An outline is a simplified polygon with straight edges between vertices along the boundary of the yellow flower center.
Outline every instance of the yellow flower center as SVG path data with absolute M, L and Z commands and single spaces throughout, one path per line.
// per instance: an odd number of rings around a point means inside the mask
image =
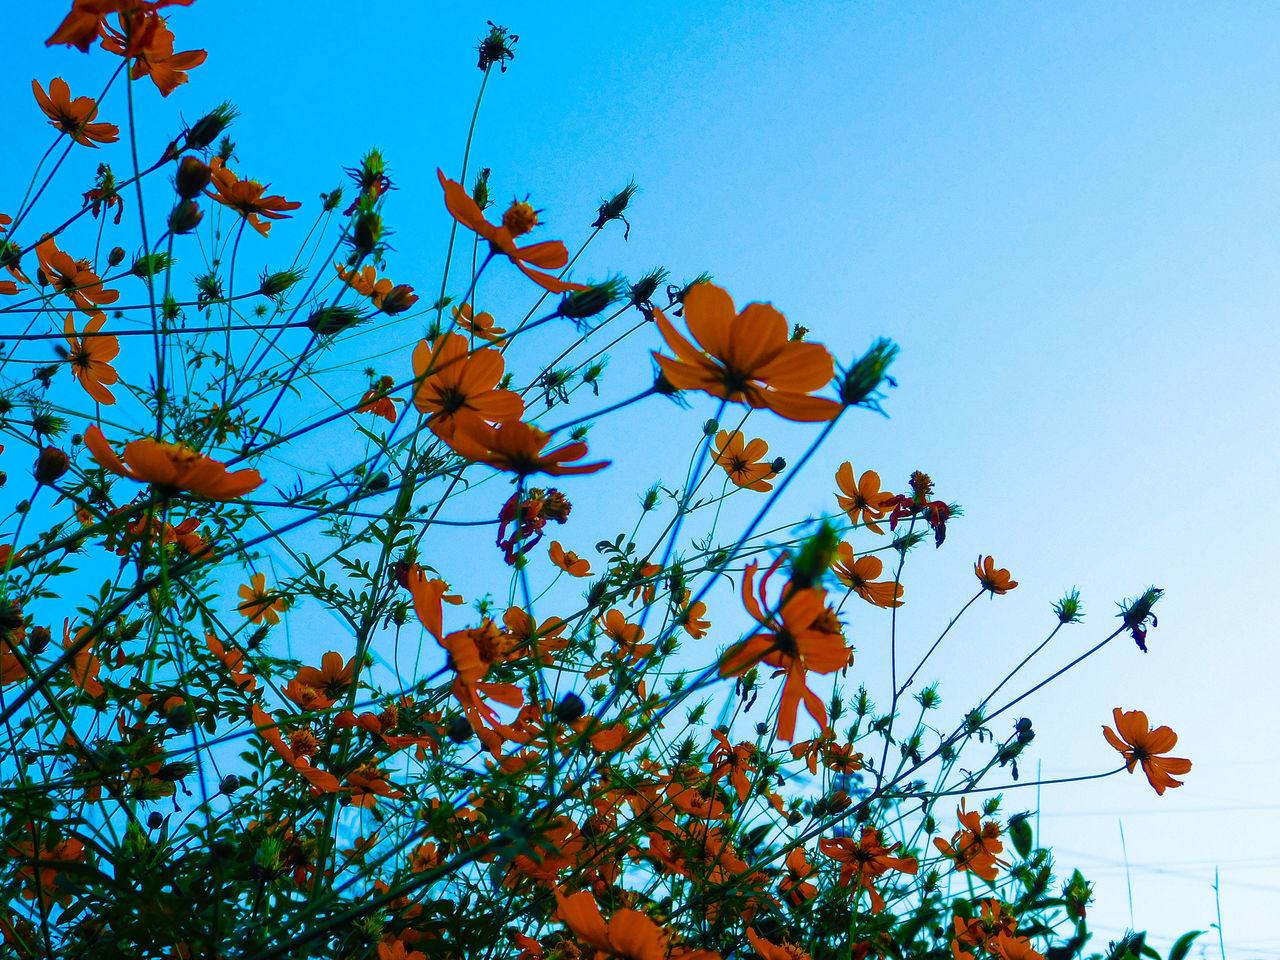
M 539 223 L 537 213 L 528 202 L 514 202 L 503 216 L 503 225 L 513 238 L 529 232 Z

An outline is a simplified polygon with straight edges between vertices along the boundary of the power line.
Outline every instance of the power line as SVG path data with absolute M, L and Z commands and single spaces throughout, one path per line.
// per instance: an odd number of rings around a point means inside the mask
M 1182 870 L 1177 870 L 1149 865 L 1144 866 L 1129 864 L 1128 868 L 1146 873 L 1161 875 L 1198 883 L 1207 883 L 1206 879 L 1198 875 Z M 1059 859 L 1069 858 L 1073 859 L 1082 858 L 1111 867 L 1125 869 L 1124 861 L 1107 858 L 1081 851 L 1074 851 L 1058 847 Z M 1269 892 L 1280 892 L 1280 885 L 1261 884 L 1238 880 L 1223 880 L 1223 885 Z
M 1158 815 L 1211 813 L 1271 810 L 1280 810 L 1280 804 L 1259 804 L 1253 805 L 1180 808 L 1174 807 L 1155 809 L 1108 810 L 1086 811 L 1040 811 L 1040 817 L 1064 818 L 1069 817 L 1135 816 L 1142 817 Z

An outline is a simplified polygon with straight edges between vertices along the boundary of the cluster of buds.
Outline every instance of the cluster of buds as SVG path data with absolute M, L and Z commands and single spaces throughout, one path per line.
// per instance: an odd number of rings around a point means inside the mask
M 571 503 L 556 489 L 543 490 L 539 488 L 532 488 L 522 494 L 519 490 L 509 498 L 500 511 L 497 545 L 503 549 L 506 562 L 512 566 L 541 539 L 547 522 L 565 523 L 571 510 Z M 508 537 L 507 531 L 509 526 L 513 526 Z
M 910 479 L 911 495 L 900 494 L 885 503 L 893 508 L 889 516 L 891 530 L 896 529 L 898 522 L 906 517 L 923 516 L 934 532 L 936 546 L 940 547 L 945 540 L 946 532 L 946 523 L 956 509 L 941 500 L 929 500 L 933 486 L 931 478 L 921 471 L 914 471 Z

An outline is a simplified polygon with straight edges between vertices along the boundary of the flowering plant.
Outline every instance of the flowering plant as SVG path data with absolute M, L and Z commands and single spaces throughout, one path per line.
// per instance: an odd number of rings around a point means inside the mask
M 14 494 L 0 557 L 0 829 L 3 943 L 14 956 L 426 958 L 468 956 L 539 958 L 1070 957 L 1086 955 L 1090 885 L 1078 871 L 1063 883 L 1022 814 L 1004 816 L 1000 791 L 1022 787 L 1017 763 L 1034 738 L 1031 721 L 1010 712 L 1032 693 L 1127 630 L 1142 645 L 1159 589 L 1123 605 L 1120 628 L 1023 693 L 996 698 L 1058 631 L 1082 618 L 1074 592 L 1056 605 L 1052 633 L 954 724 L 935 723 L 937 687 L 912 688 L 948 630 L 923 647 L 899 630 L 909 560 L 961 513 L 918 471 L 894 494 L 865 462 L 816 481 L 804 468 L 847 419 L 878 410 L 896 348 L 884 339 L 842 364 L 768 303 L 742 305 L 704 275 L 684 284 L 655 269 L 630 281 L 571 278 L 568 246 L 536 237 L 543 213 L 526 200 L 494 204 L 490 169 L 400 184 L 376 149 L 348 171 L 352 186 L 326 193 L 291 268 L 252 274 L 243 261 L 311 210 L 239 170 L 227 104 L 155 144 L 135 124 L 149 78 L 162 99 L 178 94 L 206 51 L 179 52 L 166 15 L 193 0 L 77 0 L 48 41 L 122 58 L 100 98 L 75 97 L 61 77 L 32 89 L 57 136 L 25 197 L 4 209 L 0 412 Z M 641 489 L 634 511 L 599 510 L 611 528 L 591 549 L 590 505 L 634 411 L 660 406 L 671 423 L 664 455 L 686 442 L 684 481 Z M 452 234 L 437 298 L 429 304 L 391 256 L 392 187 L 434 190 Z M 1143 772 L 1160 794 L 1190 769 L 1169 729 L 1118 707 L 1106 741 Z M 87 148 L 105 158 L 71 216 L 36 227 L 65 158 Z M 656 365 L 644 390 L 610 399 L 606 351 L 631 342 Z M 788 487 L 831 484 L 829 514 L 799 523 L 777 518 Z M 891 677 L 878 706 L 850 638 L 885 636 Z M 812 439 L 790 465 L 755 434 L 779 418 L 809 427 Z M 957 616 L 1019 584 L 988 555 L 975 563 L 976 591 Z M 478 48 L 485 83 L 514 58 L 516 36 L 493 24 Z M 634 185 L 601 202 L 582 247 L 628 216 Z M 127 215 L 142 240 L 139 254 L 95 243 Z M 500 270 L 523 285 L 524 300 L 486 292 Z M 1114 958 L 1143 953 L 1140 934 L 1111 945 Z M 103 106 L 123 83 L 129 107 Z M 673 404 L 699 409 L 678 427 Z M 177 262 L 199 270 L 188 292 Z

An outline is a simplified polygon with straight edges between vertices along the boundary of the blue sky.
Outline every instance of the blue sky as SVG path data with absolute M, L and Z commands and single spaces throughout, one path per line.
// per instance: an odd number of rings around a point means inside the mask
M 171 16 L 179 47 L 206 47 L 210 59 L 164 105 L 192 119 L 225 97 L 245 111 L 234 129 L 242 170 L 308 207 L 372 144 L 384 150 L 400 190 L 391 208 L 394 274 L 432 296 L 447 232 L 434 169 L 455 174 L 479 76 L 472 47 L 490 17 L 521 36 L 508 74 L 493 76 L 477 131 L 472 164 L 492 167 L 496 195 L 532 192 L 555 237 L 582 237 L 599 197 L 637 179 L 630 241 L 595 245 L 580 263 L 580 277 L 666 266 L 683 279 L 708 269 L 741 303 L 767 299 L 847 360 L 883 334 L 902 346 L 885 418 L 861 415 L 793 499 L 797 511 L 824 509 L 836 463 L 877 469 L 891 487 L 919 467 L 967 511 L 939 553 L 920 558 L 903 625 L 930 638 L 973 590 L 972 558 L 991 552 L 1022 584 L 965 620 L 933 664 L 956 706 L 1049 627 L 1048 604 L 1074 585 L 1085 599 L 1086 623 L 1041 657 L 1047 672 L 1113 629 L 1114 602 L 1156 583 L 1167 591 L 1145 657 L 1125 637 L 1028 704 L 1045 778 L 1099 772 L 1115 762 L 1099 731 L 1114 705 L 1140 709 L 1179 732 L 1178 754 L 1196 763 L 1184 787 L 1157 798 L 1141 777 L 1042 791 L 1041 839 L 1097 880 L 1096 929 L 1112 936 L 1131 923 L 1124 860 L 1132 878 L 1132 924 L 1167 937 L 1216 921 L 1212 869 L 1220 867 L 1224 937 L 1232 957 L 1272 955 L 1280 945 L 1269 917 L 1280 883 L 1280 834 L 1274 829 L 1280 751 L 1267 733 L 1276 661 L 1277 405 L 1277 125 L 1280 85 L 1273 52 L 1280 11 L 1268 5 L 744 3 L 487 5 L 384 2 L 359 10 L 330 0 L 239 8 L 204 0 Z M 31 121 L 30 78 L 67 77 L 75 95 L 99 89 L 109 57 L 43 48 L 63 5 L 10 15 L 4 128 Z M 778 454 L 798 452 L 799 435 L 776 421 L 753 422 Z M 648 359 L 616 357 L 618 380 L 648 375 Z M 639 421 L 652 440 L 662 437 L 664 407 L 646 407 Z M 35 159 L 9 150 L 0 163 L 9 184 Z M 120 122 L 120 99 L 103 104 L 103 118 Z M 869 669 L 878 656 L 870 639 L 858 646 Z M 89 177 L 98 158 L 77 157 Z

